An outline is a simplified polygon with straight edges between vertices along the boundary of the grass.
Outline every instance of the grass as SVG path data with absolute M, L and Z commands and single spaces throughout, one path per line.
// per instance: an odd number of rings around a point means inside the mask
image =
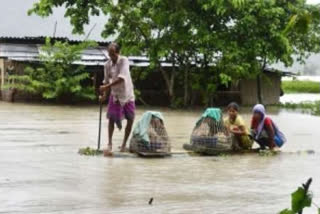
M 309 81 L 301 81 L 295 80 L 293 81 L 283 81 L 282 84 L 282 89 L 283 89 L 285 93 L 320 93 L 320 84 L 319 82 Z
M 280 107 L 290 109 L 297 109 L 306 110 L 312 114 L 315 115 L 319 115 L 320 117 L 320 101 L 316 101 L 314 102 L 310 102 L 292 103 L 288 103 L 280 104 Z

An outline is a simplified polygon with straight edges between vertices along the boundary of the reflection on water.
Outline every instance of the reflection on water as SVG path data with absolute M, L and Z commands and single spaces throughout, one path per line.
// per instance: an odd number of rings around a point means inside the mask
M 299 94 L 286 94 L 280 98 L 280 102 L 283 103 L 293 103 L 310 102 L 319 101 L 320 99 L 320 92 L 319 94 L 301 93 Z
M 263 157 L 256 155 L 247 155 L 227 157 L 199 157 L 181 154 L 165 159 L 143 159 L 132 157 L 120 158 L 87 157 L 76 154 L 79 147 L 96 146 L 98 122 L 98 107 L 76 107 L 46 106 L 0 103 L 0 213 L 168 213 L 274 213 L 289 206 L 291 192 L 301 183 L 311 177 L 315 178 L 312 186 L 316 201 L 320 202 L 320 184 L 319 155 L 320 151 L 318 126 L 320 118 L 281 110 L 271 112 L 274 119 L 286 134 L 289 141 L 280 155 L 273 157 Z M 188 141 L 195 122 L 201 113 L 200 111 L 172 111 L 165 109 L 160 110 L 164 113 L 166 125 L 171 139 L 174 151 L 182 151 L 182 145 Z M 114 149 L 120 146 L 123 133 L 116 132 Z M 314 155 L 290 153 L 302 150 L 316 150 Z M 106 121 L 104 121 L 103 142 L 106 138 Z M 149 207 L 148 202 L 152 196 L 154 200 L 153 205 Z M 139 108 L 137 118 L 143 113 L 145 109 Z M 243 116 L 249 123 L 250 117 L 247 113 Z M 305 213 L 315 213 L 314 208 Z
M 282 77 L 282 80 L 285 81 L 297 80 L 302 81 L 309 81 L 320 82 L 320 76 L 295 76 L 293 77 Z

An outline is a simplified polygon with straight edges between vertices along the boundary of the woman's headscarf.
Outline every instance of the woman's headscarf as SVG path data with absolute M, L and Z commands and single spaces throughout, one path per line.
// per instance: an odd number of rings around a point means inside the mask
M 266 115 L 265 107 L 261 104 L 256 104 L 258 105 L 255 105 L 253 109 L 253 113 L 260 113 L 262 118 L 257 127 L 257 131 L 255 139 L 256 138 L 257 140 L 260 136 L 263 130 L 265 121 Z
M 257 131 L 255 138 L 256 140 L 259 139 L 260 136 L 263 130 L 264 126 L 265 120 L 267 117 L 265 107 L 261 104 L 256 104 L 253 109 L 253 113 L 260 113 L 262 118 L 261 121 L 260 121 L 256 131 Z M 272 121 L 272 125 L 276 136 L 282 140 L 282 143 L 285 143 L 286 141 L 286 139 L 284 135 L 279 129 L 277 125 Z

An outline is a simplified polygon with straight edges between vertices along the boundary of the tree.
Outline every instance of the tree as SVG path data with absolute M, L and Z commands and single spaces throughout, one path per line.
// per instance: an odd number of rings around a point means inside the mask
M 298 56 L 300 61 L 303 61 L 310 53 L 319 51 L 320 33 L 319 29 L 320 25 L 319 12 L 319 7 L 311 5 L 307 5 L 305 0 L 288 1 L 286 0 L 280 0 L 276 1 L 246 1 L 246 10 L 239 11 L 233 15 L 234 24 L 230 29 L 230 41 L 234 41 L 235 45 L 227 46 L 224 57 L 231 57 L 222 64 L 225 65 L 232 61 L 234 65 L 243 67 L 243 72 L 239 72 L 240 75 L 249 70 L 251 74 L 257 76 L 258 86 L 261 80 L 260 77 L 264 69 L 269 65 L 279 62 L 281 62 L 288 66 L 292 65 L 294 56 Z M 261 89 L 258 94 L 259 101 L 262 102 Z
M 74 27 L 73 32 L 78 33 L 83 33 L 83 25 L 89 23 L 91 15 L 105 14 L 108 18 L 103 33 L 104 38 L 115 34 L 118 42 L 123 46 L 124 54 L 135 55 L 145 55 L 149 57 L 151 63 L 150 67 L 159 70 L 162 74 L 166 84 L 171 103 L 175 102 L 177 89 L 184 88 L 183 102 L 186 106 L 190 100 L 190 90 L 195 89 L 202 91 L 204 97 L 211 96 L 219 84 L 227 84 L 231 81 L 243 78 L 256 77 L 259 83 L 261 74 L 265 67 L 276 62 L 282 62 L 288 66 L 292 64 L 294 56 L 298 56 L 302 60 L 306 58 L 310 52 L 319 51 L 319 7 L 314 5 L 308 5 L 305 0 L 272 0 L 268 1 L 260 0 L 199 0 L 195 1 L 175 0 L 130 0 L 108 1 L 86 0 L 39 0 L 30 12 L 43 16 L 51 15 L 53 7 L 65 6 L 67 10 L 65 15 L 71 18 L 71 23 Z M 172 71 L 168 72 L 163 66 L 164 61 L 171 63 Z M 261 93 L 258 93 L 260 102 L 262 102 Z
M 86 81 L 89 77 L 88 73 L 84 71 L 84 66 L 75 66 L 74 62 L 81 59 L 81 54 L 84 49 L 95 46 L 95 42 L 85 42 L 73 45 L 63 42 L 57 41 L 53 44 L 48 37 L 45 44 L 41 49 L 39 58 L 40 60 L 40 64 L 33 67 L 26 67 L 23 75 L 12 76 L 11 78 L 15 79 L 15 84 L 10 86 L 32 94 L 40 94 L 44 99 L 71 102 L 74 99 L 95 99 L 95 95 L 93 87 L 87 86 L 82 86 L 82 82 Z
M 190 6 L 190 3 L 180 0 L 171 1 L 167 0 L 162 1 L 144 0 L 138 1 L 131 0 L 127 1 L 121 1 L 117 4 L 109 5 L 109 10 L 110 18 L 103 33 L 104 37 L 113 34 L 118 34 L 118 42 L 122 44 L 124 52 L 128 54 L 145 55 L 150 58 L 151 68 L 159 70 L 162 74 L 167 87 L 167 91 L 172 104 L 174 103 L 175 98 L 175 82 L 178 70 L 184 69 L 186 74 L 189 68 L 187 63 L 183 64 L 185 61 L 190 62 L 186 58 L 191 56 L 190 51 L 193 47 L 191 33 L 192 27 L 189 21 L 188 12 L 184 9 Z M 171 62 L 173 70 L 169 71 L 163 67 L 163 62 Z M 184 79 L 187 83 L 187 78 Z
M 237 5 L 229 4 L 224 4 L 218 5 L 211 10 L 207 9 L 207 3 L 179 0 L 164 0 L 160 1 L 148 0 L 137 0 L 118 1 L 116 4 L 111 1 L 80 1 L 62 0 L 58 1 L 46 0 L 35 4 L 30 13 L 34 12 L 41 16 L 45 16 L 52 13 L 52 8 L 65 5 L 67 9 L 66 16 L 70 17 L 74 28 L 74 32 L 83 33 L 83 24 L 88 23 L 90 14 L 100 14 L 101 12 L 109 17 L 104 30 L 103 34 L 106 38 L 111 35 L 117 35 L 117 40 L 123 47 L 123 53 L 128 54 L 145 55 L 149 57 L 152 68 L 157 69 L 162 73 L 171 102 L 174 103 L 175 97 L 176 81 L 176 77 L 184 76 L 181 79 L 184 90 L 184 103 L 186 106 L 189 100 L 190 80 L 189 76 L 194 67 L 200 65 L 205 69 L 213 61 L 215 52 L 221 52 L 222 46 L 214 45 L 218 38 L 213 32 L 217 35 L 224 36 L 219 32 L 230 19 L 220 16 L 216 16 L 216 10 L 221 10 L 221 7 L 228 6 L 232 7 Z M 205 13 L 201 18 L 214 18 L 215 22 L 214 28 L 207 25 L 208 23 L 198 17 L 201 12 Z M 172 70 L 170 72 L 163 67 L 163 62 L 170 62 L 172 66 Z M 230 0 L 227 2 L 240 2 L 243 0 Z

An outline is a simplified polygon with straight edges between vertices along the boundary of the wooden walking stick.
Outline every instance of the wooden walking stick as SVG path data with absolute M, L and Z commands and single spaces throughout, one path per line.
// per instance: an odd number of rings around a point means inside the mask
M 98 152 L 100 150 L 101 138 L 101 131 L 102 115 L 102 108 L 103 106 L 102 101 L 99 100 L 100 105 L 99 103 L 100 108 L 99 115 L 99 123 L 98 138 L 97 148 Z

